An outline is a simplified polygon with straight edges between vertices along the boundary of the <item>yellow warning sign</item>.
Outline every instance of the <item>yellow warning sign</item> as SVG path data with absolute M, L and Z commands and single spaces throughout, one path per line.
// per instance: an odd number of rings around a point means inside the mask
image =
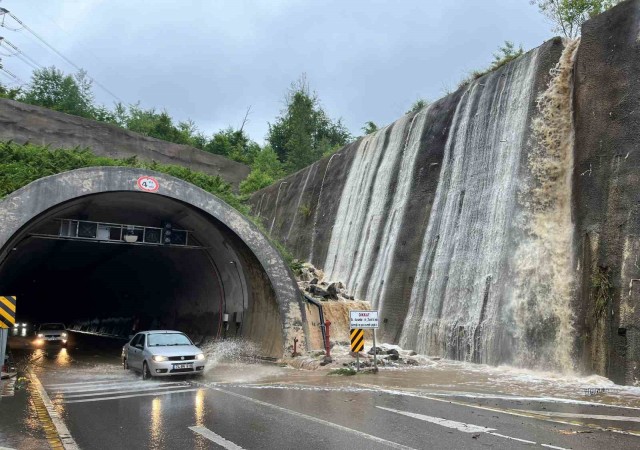
M 351 347 L 351 351 L 356 353 L 362 351 L 364 347 L 364 329 L 351 329 L 350 333 Z
M 0 328 L 12 328 L 15 323 L 16 301 L 16 297 L 12 296 L 0 296 Z

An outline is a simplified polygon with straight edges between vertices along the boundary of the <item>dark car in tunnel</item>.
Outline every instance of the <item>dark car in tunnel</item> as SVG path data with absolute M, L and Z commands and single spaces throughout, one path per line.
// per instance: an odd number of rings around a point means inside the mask
M 166 330 L 154 330 L 137 333 L 123 348 L 122 353 L 123 369 L 130 369 L 141 372 L 144 380 L 156 376 L 163 376 L 197 374 L 203 373 L 206 359 L 204 354 L 185 334 L 178 331 Z

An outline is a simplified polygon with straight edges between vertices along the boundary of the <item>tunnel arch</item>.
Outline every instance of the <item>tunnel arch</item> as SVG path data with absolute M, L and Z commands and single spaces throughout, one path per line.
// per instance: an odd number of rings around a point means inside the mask
M 228 292 L 224 292 L 224 286 L 242 290 L 242 304 L 245 322 L 248 328 L 241 333 L 248 338 L 260 340 L 264 353 L 269 356 L 280 357 L 293 345 L 294 338 L 298 338 L 304 348 L 308 334 L 304 308 L 294 277 L 283 258 L 256 226 L 219 198 L 187 182 L 165 174 L 142 169 L 115 167 L 94 167 L 75 170 L 39 179 L 12 193 L 0 202 L 0 275 L 6 282 L 0 279 L 0 289 L 6 289 L 8 281 L 16 279 L 7 265 L 11 262 L 12 254 L 18 251 L 17 243 L 25 241 L 37 227 L 44 226 L 63 212 L 91 211 L 100 215 L 100 223 L 111 216 L 125 224 L 122 218 L 123 214 L 138 208 L 138 219 L 158 213 L 181 210 L 182 221 L 199 229 L 199 239 L 210 245 L 205 252 L 217 267 L 218 284 L 222 285 L 221 297 L 226 308 Z M 157 189 L 152 192 L 143 191 L 137 182 L 143 177 L 153 177 L 158 183 Z M 193 281 L 198 276 L 198 272 L 182 268 L 182 273 Z M 194 260 L 193 256 L 180 256 L 182 261 Z M 157 259 L 162 253 L 154 253 L 146 258 Z M 215 238 L 220 245 L 207 241 Z M 33 243 L 33 248 L 44 248 L 44 244 L 37 246 Z M 112 216 L 105 215 L 105 211 L 112 211 Z M 70 252 L 71 243 L 64 248 Z M 276 320 L 280 323 L 264 323 Z

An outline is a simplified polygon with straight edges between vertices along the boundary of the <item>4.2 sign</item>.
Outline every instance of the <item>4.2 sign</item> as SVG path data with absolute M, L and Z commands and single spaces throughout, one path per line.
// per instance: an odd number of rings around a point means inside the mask
M 144 191 L 149 192 L 157 192 L 160 186 L 158 182 L 155 178 L 148 176 L 143 176 L 138 178 L 137 183 L 138 188 Z
M 350 314 L 350 329 L 362 329 L 366 328 L 368 329 L 375 328 L 373 329 L 379 328 L 378 310 L 374 310 L 366 311 L 368 310 L 360 311 L 353 310 L 349 312 Z

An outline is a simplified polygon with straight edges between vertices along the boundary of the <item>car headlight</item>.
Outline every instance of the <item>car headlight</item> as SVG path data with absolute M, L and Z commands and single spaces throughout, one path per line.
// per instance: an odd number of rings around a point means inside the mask
M 44 334 L 42 333 L 38 333 L 37 336 L 39 338 L 44 338 Z
M 196 360 L 203 360 L 205 359 L 205 355 L 203 353 L 199 353 L 201 354 L 196 355 Z
M 161 362 L 166 361 L 169 359 L 165 356 L 159 355 L 153 356 L 153 361 L 157 362 Z
M 62 332 L 64 333 L 61 333 L 61 337 L 65 338 L 67 337 L 67 333 L 66 332 Z

